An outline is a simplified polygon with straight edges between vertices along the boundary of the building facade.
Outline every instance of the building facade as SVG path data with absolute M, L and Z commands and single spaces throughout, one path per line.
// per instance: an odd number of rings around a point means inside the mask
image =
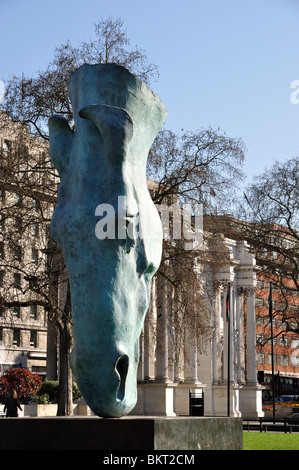
M 272 395 L 272 374 L 274 371 L 274 387 L 275 397 L 278 398 L 282 395 L 299 395 L 299 336 L 294 332 L 295 328 L 289 329 L 288 322 L 298 322 L 298 318 L 299 300 L 297 296 L 293 295 L 290 302 L 286 301 L 286 296 L 281 294 L 281 289 L 275 285 L 271 285 L 272 311 L 272 329 L 271 326 L 271 318 L 269 312 L 270 282 L 263 274 L 260 274 L 257 281 L 256 304 L 256 323 L 257 345 L 257 361 L 258 377 L 259 383 L 263 385 L 265 390 L 263 394 L 265 400 L 269 399 Z M 272 369 L 272 361 L 274 365 Z
M 213 296 L 208 299 L 212 334 L 206 345 L 205 352 L 199 352 L 197 341 L 191 331 L 185 337 L 185 342 L 180 351 L 182 358 L 182 367 L 172 360 L 169 345 L 172 341 L 171 325 L 166 320 L 172 315 L 167 306 L 159 301 L 159 281 L 155 279 L 153 291 L 153 305 L 146 320 L 144 333 L 142 337 L 138 388 L 139 396 L 138 403 L 132 414 L 177 416 L 190 414 L 190 396 L 204 397 L 204 416 L 226 416 L 254 418 L 263 417 L 262 404 L 262 387 L 257 380 L 255 307 L 256 277 L 256 267 L 255 260 L 246 243 L 226 239 L 225 243 L 229 251 L 229 261 L 213 277 Z
M 1 112 L 0 118 L 0 159 L 1 163 L 0 184 L 0 296 L 1 300 L 0 311 L 0 373 L 11 367 L 23 367 L 45 376 L 47 351 L 47 314 L 40 296 L 38 287 L 34 285 L 35 280 L 45 278 L 47 259 L 45 251 L 48 241 L 47 226 L 40 222 L 49 220 L 51 208 L 47 202 L 43 203 L 43 198 L 38 194 L 40 189 L 45 182 L 43 169 L 47 152 L 47 146 L 38 140 L 31 137 L 26 126 L 19 123 L 14 123 L 7 117 L 5 113 Z

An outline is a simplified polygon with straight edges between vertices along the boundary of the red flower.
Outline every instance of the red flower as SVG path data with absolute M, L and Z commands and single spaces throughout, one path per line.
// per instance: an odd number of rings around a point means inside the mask
M 0 401 L 4 401 L 9 394 L 11 389 L 15 388 L 17 392 L 19 400 L 23 402 L 29 401 L 32 396 L 36 395 L 42 384 L 42 380 L 38 374 L 30 372 L 29 370 L 20 368 L 13 368 L 15 369 L 10 369 L 4 372 L 0 378 Z

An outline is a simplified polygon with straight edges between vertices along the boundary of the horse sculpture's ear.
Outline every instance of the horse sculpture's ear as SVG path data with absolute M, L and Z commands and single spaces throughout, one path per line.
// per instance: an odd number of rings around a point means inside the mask
M 66 119 L 63 117 L 56 115 L 49 118 L 50 151 L 50 157 L 53 163 L 60 174 L 67 168 L 69 162 L 70 154 L 71 147 L 74 133 L 70 128 Z
M 100 132 L 102 138 L 108 155 L 114 158 L 121 157 L 125 154 L 126 148 L 129 144 L 133 135 L 133 122 L 131 117 L 125 109 L 119 107 L 104 105 L 90 105 L 83 108 L 79 111 L 79 116 L 84 119 L 87 119 L 93 122 Z

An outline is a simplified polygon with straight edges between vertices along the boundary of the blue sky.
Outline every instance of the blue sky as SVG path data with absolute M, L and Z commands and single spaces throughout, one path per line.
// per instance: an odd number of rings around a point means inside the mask
M 161 76 L 153 86 L 154 91 L 159 94 L 168 111 L 166 127 L 178 133 L 181 129 L 194 130 L 204 127 L 222 128 L 231 137 L 242 138 L 247 146 L 245 169 L 249 183 L 254 176 L 273 164 L 275 160 L 284 161 L 299 154 L 299 104 L 291 103 L 291 83 L 299 78 L 299 0 L 150 0 L 52 0 L 44 3 L 39 0 L 0 0 L 0 79 L 5 81 L 11 74 L 32 76 L 39 70 L 43 70 L 52 57 L 55 48 L 69 39 L 74 45 L 93 36 L 93 23 L 109 16 L 123 18 L 132 46 L 136 44 L 147 52 L 149 61 L 157 64 Z

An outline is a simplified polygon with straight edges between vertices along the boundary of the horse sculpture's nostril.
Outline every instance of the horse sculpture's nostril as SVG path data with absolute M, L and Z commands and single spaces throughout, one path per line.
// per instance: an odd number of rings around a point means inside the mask
M 124 355 L 120 356 L 116 363 L 115 368 L 119 376 L 120 382 L 119 387 L 117 393 L 117 398 L 120 402 L 124 399 L 125 393 L 125 387 L 126 379 L 128 371 L 129 363 L 129 359 L 127 355 Z

